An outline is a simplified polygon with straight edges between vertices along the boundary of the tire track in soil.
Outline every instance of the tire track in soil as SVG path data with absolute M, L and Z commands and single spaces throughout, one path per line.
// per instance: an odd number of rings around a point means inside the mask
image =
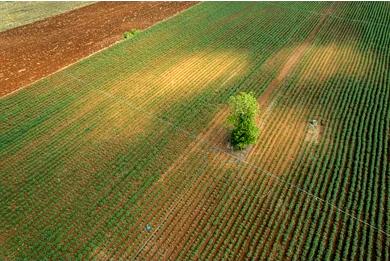
M 305 54 L 310 47 L 315 38 L 327 19 L 334 9 L 334 2 L 321 17 L 320 20 L 301 45 L 295 48 L 291 53 L 286 62 L 282 67 L 277 75 L 270 83 L 258 100 L 259 103 L 262 108 L 266 108 L 266 114 L 261 117 L 269 119 L 272 113 L 273 101 L 274 100 L 272 96 L 281 85 L 287 80 L 289 76 L 294 70 Z M 288 149 L 287 158 L 288 159 L 284 164 L 290 164 L 293 160 L 299 149 L 297 145 L 302 143 L 297 138 L 295 143 Z M 213 139 L 212 128 L 207 127 L 206 132 L 199 135 L 195 140 L 202 142 Z M 216 115 L 216 116 L 211 122 L 209 126 L 219 126 L 216 123 L 221 121 L 221 116 L 226 114 L 227 109 L 224 109 Z M 251 158 L 253 150 L 245 158 Z M 224 153 L 228 159 L 231 156 L 227 153 Z M 192 146 L 198 146 L 196 141 Z M 187 149 L 191 152 L 191 145 Z M 143 250 L 153 248 L 150 246 Z M 278 169 L 284 169 L 283 167 Z M 189 155 L 185 152 L 184 154 Z M 176 251 L 172 249 L 171 251 Z

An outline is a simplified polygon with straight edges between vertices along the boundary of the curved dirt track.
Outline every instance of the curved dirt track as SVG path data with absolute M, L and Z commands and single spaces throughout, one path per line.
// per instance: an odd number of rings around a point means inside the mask
M 195 2 L 101 2 L 84 7 L 40 21 L 6 31 L 0 33 L 0 98 L 14 91 L 54 72 L 120 40 L 124 32 L 133 29 L 144 29 L 185 9 L 197 3 Z

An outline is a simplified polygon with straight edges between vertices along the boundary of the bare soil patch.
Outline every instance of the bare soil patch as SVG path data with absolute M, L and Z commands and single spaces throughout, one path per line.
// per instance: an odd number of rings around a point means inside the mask
M 121 39 L 123 32 L 133 29 L 144 29 L 197 3 L 195 2 L 100 2 L 94 4 L 23 26 L 0 33 L 0 97 L 12 92 L 83 58 L 116 42 Z

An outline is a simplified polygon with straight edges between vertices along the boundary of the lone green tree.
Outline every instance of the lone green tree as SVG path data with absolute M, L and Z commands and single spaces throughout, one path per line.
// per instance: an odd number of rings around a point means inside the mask
M 255 97 L 253 93 L 241 92 L 235 96 L 230 97 L 229 102 L 231 113 L 228 119 L 228 124 L 232 124 L 233 128 L 231 133 L 231 137 L 230 142 L 234 150 L 242 150 L 246 148 L 250 145 L 256 143 L 259 133 L 258 126 L 257 128 L 255 119 L 259 111 L 259 107 Z

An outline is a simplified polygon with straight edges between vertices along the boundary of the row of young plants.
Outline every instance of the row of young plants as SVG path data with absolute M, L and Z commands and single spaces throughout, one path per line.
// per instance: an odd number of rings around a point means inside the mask
M 358 79 L 351 83 L 356 86 L 351 85 L 358 91 L 356 95 L 361 97 L 360 102 L 358 101 L 353 109 L 348 112 L 362 118 L 360 119 L 355 117 L 354 126 L 346 127 L 346 131 L 351 135 L 351 130 L 359 130 L 360 133 L 351 136 L 351 143 L 356 145 L 357 149 L 348 151 L 349 155 L 346 172 L 352 179 L 349 186 L 347 196 L 349 196 L 347 208 L 352 210 L 353 214 L 359 216 L 355 211 L 357 207 L 360 213 L 364 203 L 367 213 L 372 213 L 372 210 L 369 210 L 372 197 L 371 191 L 377 191 L 375 184 L 380 176 L 385 174 L 383 172 L 375 171 L 374 168 L 375 164 L 372 158 L 378 157 L 378 159 L 383 158 L 383 154 L 380 149 L 378 155 L 378 148 L 369 149 L 373 145 L 371 138 L 374 135 L 367 135 L 367 129 L 371 130 L 380 130 L 380 126 L 374 126 L 366 121 L 370 119 L 373 120 L 381 114 L 378 114 L 381 107 L 387 108 L 385 92 L 388 91 L 386 85 L 381 85 L 374 89 L 369 87 L 376 85 L 377 80 L 383 73 L 380 65 L 384 62 L 381 59 L 374 63 L 376 65 L 372 68 L 373 72 L 365 76 L 364 79 Z M 382 135 L 375 138 L 375 143 L 383 144 L 386 139 L 384 133 L 386 129 L 381 129 Z M 372 63 L 372 57 L 369 55 L 371 50 L 367 49 L 365 53 L 368 54 L 366 64 Z M 381 225 L 376 224 L 375 219 L 369 221 L 369 223 L 381 228 Z M 380 208 L 374 209 L 376 215 L 382 215 Z M 352 200 L 352 195 L 358 195 L 360 191 L 360 198 Z M 363 230 L 363 237 L 366 231 L 374 231 L 369 227 Z M 359 202 L 358 206 L 350 207 L 351 200 L 355 205 Z M 385 121 L 386 112 L 380 115 Z M 368 258 L 372 253 L 367 248 Z M 363 220 L 369 220 L 367 214 Z M 384 100 L 378 100 L 379 97 L 384 98 Z M 362 181 L 361 176 L 366 179 Z M 378 230 L 376 233 L 382 234 Z M 372 235 L 369 240 L 373 240 Z M 355 189 L 356 184 L 359 187 Z
M 324 167 L 323 162 L 320 163 L 322 164 L 317 164 L 317 166 L 313 167 L 312 167 L 310 172 L 314 172 L 314 174 L 318 173 L 318 171 L 319 169 Z M 312 180 L 311 182 L 306 183 L 312 185 L 311 187 L 314 188 L 315 188 L 314 194 L 317 194 L 317 190 L 323 186 L 312 186 L 317 183 L 314 182 L 314 184 Z M 301 173 L 308 172 L 304 170 L 302 168 L 300 172 L 297 173 Z M 327 110 L 330 111 L 331 106 L 324 111 L 326 112 Z M 294 252 L 299 256 L 300 256 L 300 252 L 298 251 L 299 252 Z M 329 194 L 332 195 L 337 195 L 337 193 L 333 194 Z M 347 111 L 347 113 L 351 114 L 352 113 Z M 307 160 L 309 161 L 310 157 L 309 156 Z M 324 157 L 327 157 L 326 153 Z M 321 86 L 322 89 L 325 87 Z M 321 81 L 321 80 L 322 79 L 318 80 Z M 307 155 L 310 156 L 310 154 Z M 327 188 L 327 186 L 324 187 Z M 332 249 L 331 253 L 333 251 Z M 325 170 L 324 173 L 326 172 Z M 308 249 L 310 248 L 305 248 Z M 325 138 L 324 140 L 326 140 Z M 308 166 L 310 166 L 309 164 Z M 320 177 L 322 177 L 321 175 Z M 294 204 L 293 202 L 292 204 Z M 300 231 L 299 229 L 298 231 Z M 344 240 L 343 242 L 345 242 Z M 337 96 L 337 93 L 336 94 Z M 353 97 L 353 94 L 352 95 Z M 337 109 L 337 106 L 336 107 Z M 310 161 L 311 163 L 311 160 Z
M 176 234 L 174 233 L 167 233 L 171 235 Z M 220 222 L 214 222 L 218 224 Z M 237 223 L 238 222 L 233 223 L 236 225 Z M 208 253 L 207 250 L 204 252 Z M 193 236 L 198 236 L 196 235 L 195 235 Z M 232 222 L 231 224 L 233 224 Z M 228 216 L 229 216 L 229 215 L 228 214 Z M 162 241 L 163 241 L 163 240 L 162 239 Z
M 323 182 L 322 185 L 318 185 L 319 180 L 313 179 L 315 180 L 306 179 L 305 183 L 303 183 L 303 186 L 307 187 L 308 191 L 313 191 L 317 196 L 318 188 L 325 188 L 328 186 L 324 186 Z M 310 173 L 314 171 L 314 173 L 318 173 L 319 168 L 314 164 L 313 165 L 313 160 L 310 158 L 308 158 L 308 165 L 305 166 L 311 166 L 305 170 L 306 169 L 301 169 L 301 172 L 306 172 Z M 309 150 L 309 156 L 315 152 L 317 157 L 319 156 L 317 156 L 320 151 L 321 150 L 317 151 Z M 330 90 L 332 89 L 332 85 L 328 85 L 320 89 Z M 325 141 L 327 140 L 326 136 L 322 138 L 321 139 Z M 326 148 L 323 144 L 322 149 Z M 320 78 L 319 81 L 321 82 L 323 79 Z M 319 58 L 317 59 L 325 59 L 323 58 L 317 57 Z M 311 114 L 316 116 L 316 113 Z M 323 174 L 320 178 L 324 177 L 324 175 Z M 315 99 L 313 105 L 315 106 Z M 318 95 L 317 95 L 313 97 L 318 97 Z M 322 167 L 323 167 L 327 165 L 322 165 Z M 322 182 L 325 181 L 324 178 Z M 304 249 L 307 250 L 307 247 Z M 311 110 L 315 109 L 315 107 Z M 323 113 L 319 114 L 320 115 Z
M 321 167 L 319 166 L 323 167 L 323 162 L 321 162 L 321 165 L 317 165 L 315 168 L 312 168 L 311 172 L 318 173 L 317 169 L 318 169 Z M 350 112 L 352 111 L 345 110 L 347 114 L 352 115 L 354 114 Z M 344 154 L 347 154 L 348 149 L 349 148 L 345 147 L 346 151 L 342 153 Z M 342 133 L 343 128 L 339 130 L 341 131 L 339 132 L 334 132 L 338 134 L 341 133 Z M 337 193 L 332 192 L 330 195 L 336 195 Z M 344 118 L 347 122 L 353 122 L 350 120 L 348 120 Z M 345 163 L 346 162 L 351 162 L 351 161 L 346 159 Z M 347 94 L 350 95 L 353 97 L 354 97 L 353 94 L 354 96 L 353 92 L 352 94 Z M 352 147 L 353 145 L 354 144 L 350 144 L 349 147 Z M 310 184 L 314 184 L 311 182 L 307 183 Z M 349 169 L 347 166 L 347 171 L 348 169 L 350 170 L 351 166 Z M 354 184 L 353 181 L 352 179 L 352 184 Z M 343 184 L 349 184 L 347 183 L 343 182 L 345 183 Z M 317 189 L 318 189 L 318 187 L 314 187 Z M 336 108 L 340 108 L 338 107 L 336 106 Z M 342 81 L 341 83 L 338 84 L 342 84 Z M 347 102 L 344 103 L 348 104 Z M 323 88 L 323 86 L 320 87 Z M 345 165 L 345 164 L 346 163 L 342 164 Z M 332 249 L 331 253 L 333 251 Z M 334 128 L 333 125 L 332 127 Z M 304 172 L 306 171 L 301 171 Z M 346 86 L 348 86 L 347 84 Z M 351 157 L 350 155 L 349 157 Z M 374 178 L 373 176 L 372 178 Z M 327 187 L 326 185 L 325 187 Z M 350 218 L 349 216 L 348 218 Z M 345 242 L 344 240 L 343 242 Z M 345 133 L 345 130 L 344 131 Z M 325 155 L 326 157 L 326 154 Z M 332 194 L 333 193 L 335 194 Z M 356 244 L 356 241 L 355 242 Z
M 222 187 L 216 188 L 212 186 L 208 186 L 209 183 L 206 179 L 205 184 L 194 184 L 193 187 L 199 191 L 203 191 L 205 186 L 207 187 L 206 192 L 201 192 L 201 196 L 195 196 L 196 199 L 210 198 L 209 193 L 217 195 L 217 197 L 213 204 L 197 204 L 198 210 L 190 211 L 185 204 L 181 214 L 186 216 L 186 213 L 199 213 L 195 218 L 196 221 L 192 221 L 192 229 L 203 229 L 205 226 L 210 228 L 206 231 L 214 230 L 216 225 L 220 228 L 226 227 L 222 223 L 227 222 L 233 223 L 235 219 L 229 219 L 235 210 L 235 205 L 231 202 L 240 202 L 241 205 L 245 200 L 245 196 L 240 197 L 240 190 L 242 193 L 244 187 L 250 185 L 250 176 L 245 174 L 249 172 L 239 165 L 236 167 L 224 167 L 228 162 L 229 166 L 231 160 L 229 156 L 227 160 L 221 161 L 216 168 L 222 174 L 216 174 L 219 172 L 211 171 L 207 171 L 207 175 L 215 176 L 230 180 L 227 186 L 226 182 L 224 182 Z M 174 226 L 177 224 L 182 222 L 185 224 L 189 223 L 182 219 L 178 213 L 173 213 L 172 216 L 177 218 L 177 222 L 173 222 L 173 227 L 180 228 L 180 225 Z M 168 233 L 170 232 L 161 231 L 162 236 L 160 240 L 161 243 L 165 243 L 169 236 L 173 233 L 178 234 L 174 232 Z M 177 239 L 185 242 L 186 248 L 197 245 L 184 239 Z M 197 240 L 201 239 L 205 240 L 205 237 L 200 237 L 195 234 L 193 238 L 188 238 Z M 213 156 L 217 158 L 226 155 Z M 232 183 L 234 180 L 238 180 L 238 182 Z M 244 192 L 247 197 L 249 195 L 245 192 Z M 221 200 L 217 198 L 223 197 Z M 188 200 L 188 202 L 192 202 L 192 200 Z M 217 203 L 217 207 L 213 206 Z M 200 242 L 205 246 L 204 242 Z M 199 245 L 199 249 L 203 248 Z
M 108 211 L 106 211 L 105 218 L 102 219 L 102 222 L 98 221 L 90 220 L 86 222 L 81 223 L 75 227 L 79 226 L 84 229 L 79 228 L 75 229 L 70 228 L 69 231 L 65 237 L 68 239 L 65 243 L 63 249 L 59 250 L 54 248 L 50 254 L 54 257 L 61 257 L 62 253 L 69 253 L 71 250 L 80 253 L 80 257 L 86 255 L 94 250 L 94 247 L 99 245 L 107 240 L 105 234 L 111 232 L 114 227 L 118 234 L 118 239 L 122 239 L 124 236 L 120 235 L 121 227 L 130 225 L 136 218 L 131 217 L 137 217 L 137 212 L 130 211 L 131 207 L 130 206 L 137 203 L 137 201 L 133 200 L 131 201 L 127 201 L 125 205 L 127 209 L 122 210 L 113 208 Z M 132 180 L 128 175 L 124 173 L 119 175 L 118 179 L 112 183 L 117 184 L 122 184 L 120 185 L 115 185 L 115 188 L 108 183 L 113 181 L 107 178 L 107 172 L 102 171 L 97 177 L 96 175 L 95 184 L 96 187 L 100 186 L 107 189 L 109 195 L 113 196 L 104 196 L 102 199 L 101 196 L 105 194 L 97 193 L 95 197 L 92 197 L 85 200 L 85 195 L 91 193 L 87 188 L 81 192 L 77 200 L 83 201 L 86 203 L 80 204 L 83 208 L 87 206 L 89 202 L 93 202 L 94 198 L 101 198 L 102 202 L 106 201 L 105 198 L 111 197 L 108 201 L 115 202 L 121 198 L 122 196 L 126 197 L 130 196 L 129 191 L 128 185 Z M 133 154 L 130 154 L 126 157 L 120 158 L 118 163 L 123 170 L 132 165 L 127 164 L 131 161 L 134 161 L 142 157 L 137 157 L 138 153 L 149 152 L 148 146 L 155 146 L 156 144 L 157 137 L 163 137 L 169 133 L 169 131 L 161 133 L 162 136 L 157 136 L 155 140 L 153 139 L 139 150 L 135 150 Z M 41 184 L 51 181 L 53 183 L 46 183 L 49 184 L 43 188 L 45 189 L 36 188 L 31 187 L 38 182 L 32 183 L 27 190 L 28 193 L 35 193 L 36 189 L 44 192 L 55 193 L 55 189 L 59 186 L 52 186 L 55 182 L 55 178 L 59 177 L 63 178 L 61 174 L 48 176 L 41 172 L 41 175 L 37 177 Z M 41 224 L 45 226 L 53 223 L 61 223 L 66 230 L 69 226 L 67 225 L 80 217 L 73 216 L 73 218 L 69 218 L 69 216 L 65 215 L 61 219 L 57 219 L 56 213 L 60 212 L 59 210 L 49 214 L 52 218 L 48 218 L 46 223 Z M 74 138 L 67 140 L 68 143 L 67 150 L 62 152 L 62 154 L 59 154 L 55 157 L 50 157 L 51 161 L 55 162 L 65 156 L 63 155 L 68 155 L 79 148 L 82 144 L 77 144 L 77 135 L 75 135 Z M 29 213 L 39 214 L 40 213 L 45 213 L 44 210 L 51 207 L 56 205 L 51 204 L 55 202 L 57 206 L 60 206 L 61 201 L 56 201 L 60 196 L 61 198 L 61 193 L 65 192 L 67 189 L 72 188 L 72 184 L 70 183 L 60 191 L 58 191 L 57 197 L 54 197 L 54 201 L 49 203 L 45 201 L 39 204 L 43 207 L 39 208 L 39 212 L 36 212 L 37 209 Z M 115 84 L 102 85 L 101 90 L 107 91 L 111 94 L 123 94 L 122 87 L 117 84 L 113 85 Z M 90 118 L 80 118 L 79 123 L 75 129 L 79 128 L 79 132 L 75 132 L 80 135 L 90 127 L 88 126 L 90 122 L 85 120 Z M 152 100 L 146 100 L 145 103 L 135 105 L 142 108 L 146 107 L 151 110 L 155 105 L 158 108 L 168 105 L 165 103 L 158 103 L 157 98 L 155 103 L 152 108 L 150 104 Z M 85 235 L 88 233 L 94 234 L 94 240 L 90 242 L 85 246 L 80 239 L 80 237 L 83 233 Z M 215 99 L 212 95 L 211 98 L 206 99 L 207 102 L 203 102 L 202 99 L 197 99 L 196 102 L 197 106 L 195 111 L 202 109 L 202 105 L 215 100 Z M 96 110 L 100 111 L 107 107 L 111 109 L 108 111 L 104 111 L 103 115 L 107 115 L 116 107 L 105 102 Z M 86 224 L 92 225 L 90 224 L 100 224 L 107 221 L 107 217 L 109 221 L 102 227 L 105 228 L 101 230 L 99 225 L 91 232 L 89 232 L 90 227 Z M 174 115 L 178 115 L 182 107 L 176 107 L 179 109 L 164 115 L 171 121 Z M 98 125 L 94 128 L 96 128 L 95 135 L 98 135 L 100 133 L 100 129 L 105 128 L 109 126 L 110 122 L 108 122 L 104 125 Z M 82 108 L 82 101 L 89 101 L 94 98 L 91 94 L 91 96 L 79 102 L 80 107 L 72 108 L 72 110 L 78 110 L 75 108 Z M 135 172 L 131 177 L 133 177 L 138 173 L 146 173 L 142 166 L 137 164 L 137 171 L 140 167 L 139 172 Z M 44 244 L 49 239 L 43 239 L 42 244 L 35 255 L 38 258 Z M 154 172 L 155 168 L 161 168 L 161 166 L 156 163 L 148 166 L 152 166 L 149 171 Z M 184 150 L 185 146 L 190 141 L 184 142 L 176 149 L 179 151 Z M 134 119 L 130 118 L 126 121 L 124 125 L 129 124 L 133 121 L 140 121 L 136 116 Z M 181 113 L 178 121 L 173 121 L 181 126 L 184 113 Z M 93 210 L 94 204 L 92 204 L 90 208 L 91 219 L 95 218 L 97 214 L 93 215 Z M 35 167 L 30 171 L 33 172 L 42 168 L 43 164 Z M 83 144 L 87 144 L 95 138 L 90 134 L 90 139 L 86 140 Z M 178 155 L 174 152 L 177 150 L 173 149 L 168 151 L 171 156 Z M 219 252 L 214 251 L 210 255 L 220 254 L 219 255 L 225 254 L 220 249 Z M 167 159 L 167 163 L 162 164 L 167 168 L 172 161 L 169 159 Z M 128 74 L 124 73 L 121 81 L 125 82 Z M 165 150 L 158 148 L 154 151 L 156 151 L 156 155 Z M 121 146 L 123 151 L 125 151 L 132 146 Z M 115 172 L 119 171 L 115 168 L 107 168 L 106 171 L 110 170 Z M 75 85 L 79 88 L 84 86 L 85 82 Z M 119 130 L 119 134 L 125 133 L 125 126 L 123 129 Z M 61 247 L 63 246 L 62 240 L 56 239 Z M 57 142 L 63 139 L 67 136 L 59 136 Z M 91 111 L 89 115 L 93 120 L 93 114 L 96 111 Z M 186 113 L 190 112 L 193 107 L 189 107 L 185 112 Z M 64 107 L 58 109 L 56 112 L 62 112 L 60 111 L 67 106 L 65 104 Z M 195 127 L 195 132 L 200 129 L 201 124 L 198 123 L 200 127 Z M 164 166 L 163 168 L 156 173 L 164 173 Z M 253 50 L 261 50 L 264 46 L 259 45 L 258 49 Z M 81 209 L 81 207 L 75 209 L 74 214 Z M 224 97 L 229 97 L 231 94 L 227 92 Z M 210 112 L 208 111 L 202 111 L 207 116 Z M 208 250 L 212 245 L 208 244 L 206 246 Z M 172 64 L 176 61 L 174 59 L 170 60 Z M 41 194 L 35 194 L 37 199 L 39 199 L 38 195 L 43 195 Z M 226 246 L 227 242 L 223 241 L 222 243 Z M 230 234 L 230 232 L 225 232 L 224 235 Z M 77 74 L 79 76 L 82 74 L 78 71 Z M 70 134 L 74 129 L 69 129 Z M 161 132 L 156 131 L 150 133 L 159 133 Z M 123 222 L 116 223 L 119 221 L 117 220 L 123 220 Z M 28 231 L 29 226 L 26 226 L 26 231 Z M 223 33 L 225 34 L 230 31 L 227 30 Z M 75 189 L 78 187 L 72 190 L 75 194 L 76 193 Z M 62 237 L 55 236 L 53 238 L 60 238 Z M 104 61 L 108 64 L 111 64 L 106 60 Z M 112 103 L 112 99 L 106 99 L 108 100 Z M 122 111 L 128 113 L 127 109 Z M 244 30 L 241 32 L 244 33 L 248 31 Z M 29 256 L 28 251 L 25 257 Z M 270 49 L 270 53 L 275 50 Z M 98 77 L 98 72 L 94 74 Z M 61 146 L 64 144 L 58 143 L 57 144 L 62 144 L 57 146 Z M 256 79 L 254 76 L 250 79 Z M 93 129 L 89 129 L 88 131 L 93 131 Z M 225 212 L 219 212 L 220 215 Z M 33 224 L 33 222 L 30 222 L 29 225 Z M 84 248 L 79 251 L 80 247 Z M 205 41 L 205 45 L 209 42 Z M 102 80 L 101 81 L 103 83 L 107 83 Z M 42 143 L 42 147 L 46 144 Z M 35 155 L 39 156 L 39 152 Z M 33 140 L 33 135 L 30 140 Z M 135 149 L 139 146 L 134 146 Z M 151 184 L 153 179 L 152 178 L 150 182 Z M 66 208 L 61 209 L 66 211 Z M 269 249 L 273 248 L 270 245 Z M 122 224 L 120 226 L 115 224 Z M 118 69 L 119 71 L 124 69 Z M 90 86 L 89 88 L 95 88 Z M 108 85 L 111 88 L 107 88 Z M 210 97 L 209 95 L 204 97 Z M 130 99 L 131 102 L 134 99 Z M 188 106 L 184 106 L 185 109 Z M 44 122 L 47 122 L 46 118 Z M 98 124 L 97 122 L 92 124 Z M 183 125 L 187 127 L 189 125 Z M 54 152 L 57 149 L 53 149 Z M 155 203 L 159 201 L 153 201 Z M 114 243 L 119 241 L 113 241 Z M 120 116 L 119 112 L 117 115 Z M 282 193 L 283 190 L 279 191 Z M 238 30 L 237 34 L 240 32 Z M 227 88 L 231 86 L 226 86 Z M 255 248 L 257 245 L 255 243 Z M 182 48 L 185 50 L 185 47 Z M 69 81 L 69 78 L 66 80 Z M 254 40 L 257 38 L 253 38 Z M 55 126 L 54 124 L 51 126 Z M 37 231 L 39 230 L 37 227 Z M 23 242 L 19 242 L 20 244 Z M 382 197 L 383 199 L 383 192 Z
M 51 162 L 56 162 L 56 160 L 52 159 L 51 158 Z M 78 126 L 79 125 L 74 125 L 72 126 L 77 128 Z M 50 205 L 45 205 L 47 206 L 42 206 L 45 207 L 50 207 Z M 81 119 L 85 121 L 87 119 L 85 118 Z M 72 142 L 72 140 L 68 140 L 66 141 Z M 102 106 L 104 105 L 108 105 L 106 104 L 102 104 Z M 42 175 L 42 177 L 45 177 L 45 175 Z M 50 183 L 48 187 L 50 188 Z M 71 129 L 68 131 L 72 131 Z M 98 127 L 103 127 L 101 126 L 100 126 Z M 62 138 L 60 137 L 59 137 L 57 138 Z M 75 143 L 71 144 L 74 145 L 74 144 Z M 129 123 L 131 122 L 130 120 Z M 65 138 L 64 140 L 66 140 Z M 38 214 L 37 216 L 39 216 Z
M 359 2 L 355 2 L 357 3 L 352 3 L 348 5 L 342 4 L 343 8 L 336 8 L 334 15 L 336 18 L 340 18 L 345 20 L 358 21 L 370 25 L 378 25 L 382 24 L 385 25 L 390 22 L 390 17 L 389 13 L 390 7 L 389 3 L 385 2 L 367 3 Z
M 265 173 L 256 173 L 253 175 L 260 175 Z M 275 165 L 278 165 L 277 161 L 274 162 L 276 162 Z M 243 228 L 247 227 L 243 225 L 242 228 Z M 232 243 L 230 243 L 231 245 L 234 241 L 233 239 Z M 223 254 L 221 252 L 218 254 Z M 246 232 L 245 229 L 244 231 Z M 259 234 L 261 234 L 260 232 Z M 261 142 L 261 141 L 260 140 L 260 142 Z M 260 157 L 259 156 L 259 158 L 260 158 Z M 280 158 L 279 159 L 280 161 Z M 239 223 L 239 222 L 238 221 L 238 223 Z M 250 226 L 249 225 L 249 227 L 250 227 Z M 255 230 L 256 232 L 256 229 Z M 249 237 L 248 236 L 248 238 L 249 238 Z M 223 249 L 223 248 L 222 247 L 222 249 Z
M 295 230 L 300 233 L 299 235 L 301 239 L 297 241 L 295 248 L 298 248 L 298 252 L 292 251 L 290 253 L 296 252 L 296 259 L 302 255 L 310 257 L 322 256 L 326 250 L 326 258 L 339 258 L 338 255 L 342 255 L 343 248 L 348 250 L 343 251 L 352 256 L 358 255 L 356 252 L 350 253 L 348 249 L 360 250 L 364 252 L 364 246 L 357 244 L 362 242 L 351 236 L 351 232 L 347 240 L 340 240 L 336 232 L 339 228 L 335 227 L 329 224 L 333 224 L 338 223 L 341 228 L 342 238 L 346 231 L 356 231 L 362 230 L 364 234 L 368 230 L 366 225 L 359 221 L 353 220 L 350 216 L 343 214 L 326 204 L 320 203 L 312 198 L 303 193 L 292 193 L 301 196 L 298 202 L 306 200 L 311 203 L 304 206 L 307 209 L 299 219 L 305 219 L 309 216 L 312 221 L 307 223 L 302 222 L 301 224 L 307 224 L 306 230 L 308 234 L 299 232 L 301 231 L 299 227 Z M 309 165 L 303 164 L 302 166 L 306 168 L 303 172 L 313 173 L 312 178 L 315 178 L 320 169 L 328 165 L 323 163 L 329 161 L 329 154 L 326 153 L 325 149 L 332 147 L 336 153 L 341 149 L 342 151 L 338 156 L 332 157 L 332 161 L 336 160 L 335 163 L 335 167 L 329 166 L 321 171 L 324 175 L 319 177 L 323 180 L 314 180 L 306 179 L 304 186 L 308 187 L 309 191 L 313 191 L 315 195 L 324 195 L 331 202 L 336 202 L 337 196 L 340 194 L 339 191 L 348 192 L 345 188 L 350 187 L 350 196 L 355 196 L 356 194 L 354 193 L 356 184 L 359 184 L 354 177 L 348 177 L 348 175 L 352 170 L 359 171 L 359 169 L 356 165 L 354 166 L 350 163 L 353 158 L 354 152 L 360 149 L 350 149 L 361 146 L 356 144 L 351 131 L 347 131 L 354 125 L 350 125 L 351 127 L 346 127 L 341 123 L 338 122 L 336 126 L 330 125 L 325 131 L 324 136 L 325 136 L 324 140 L 330 140 L 336 134 L 345 133 L 342 135 L 337 135 L 334 144 L 341 144 L 341 148 L 339 147 L 321 144 L 321 149 L 316 153 L 320 153 L 319 158 L 323 158 L 323 161 L 319 160 L 317 165 Z M 348 117 L 353 116 L 352 111 L 343 109 L 342 104 L 346 105 L 351 104 L 351 101 L 346 101 L 342 95 L 349 98 L 356 98 L 361 96 L 363 103 L 371 104 L 368 98 L 364 98 L 364 90 L 362 95 L 359 95 L 363 90 L 358 88 L 353 88 L 356 82 L 350 82 L 348 89 L 355 91 L 351 93 L 343 91 L 340 99 L 337 100 L 339 106 L 334 106 L 335 102 L 334 99 L 338 97 L 336 92 L 333 97 L 330 95 L 324 95 L 334 100 L 323 100 L 323 104 L 331 106 L 325 107 L 324 106 L 312 108 L 318 110 L 320 108 L 319 115 L 325 115 L 333 110 L 329 108 L 340 108 L 339 112 L 343 112 L 344 116 L 333 116 L 331 115 L 323 118 L 329 117 L 335 121 L 337 119 L 342 119 L 348 123 L 357 125 L 362 130 L 362 125 L 358 125 L 361 121 L 355 117 L 355 120 L 349 120 Z M 337 204 L 348 209 L 355 209 L 355 207 L 351 207 L 352 202 L 356 206 L 357 202 L 365 202 L 364 196 L 367 192 L 367 189 L 360 189 L 362 195 L 357 194 L 359 199 L 354 201 L 346 199 L 348 196 L 342 196 L 339 202 L 346 201 L 348 202 Z M 332 93 L 333 84 L 337 84 L 347 86 L 346 84 L 346 77 L 339 77 L 334 80 L 334 82 L 325 87 L 320 84 L 316 90 L 326 89 L 328 93 Z M 328 237 L 318 236 L 323 234 L 321 233 L 314 233 L 316 227 L 322 229 L 321 231 L 332 229 L 329 241 L 329 246 L 334 246 L 327 249 L 321 242 L 326 241 Z M 332 183 L 328 186 L 323 183 L 326 179 L 324 177 L 326 173 L 333 174 L 332 170 L 337 170 L 347 175 L 342 179 L 338 181 L 336 180 L 339 178 L 336 174 L 327 181 Z M 352 144 L 344 145 L 342 141 L 351 140 Z M 359 227 L 356 230 L 348 228 L 350 225 Z M 348 240 L 353 240 L 354 244 L 352 248 Z M 292 203 L 292 204 L 296 210 L 299 204 Z M 307 238 L 307 235 L 309 235 L 308 243 L 303 244 Z M 378 97 L 386 98 L 386 95 L 382 96 L 377 94 Z M 308 162 L 313 161 L 308 158 L 304 159 Z M 328 192 L 319 190 L 320 188 L 328 190 Z M 361 210 L 361 206 L 359 212 L 355 213 L 358 217 Z M 326 227 L 324 222 L 326 220 L 329 222 Z M 314 222 L 320 218 L 320 223 Z M 264 257 L 269 252 L 263 252 Z M 308 149 L 310 155 L 313 150 Z M 357 99 L 355 104 L 360 105 Z M 274 231 L 278 231 L 276 226 Z M 322 211 L 329 214 L 325 215 Z M 360 171 L 356 173 L 361 175 Z M 341 244 L 337 244 L 336 242 L 341 242 Z M 368 93 L 366 96 L 371 97 Z M 371 180 L 376 178 L 370 177 Z M 284 237 L 288 238 L 285 233 Z M 358 113 L 356 114 L 360 115 L 363 113 Z M 333 189 L 329 191 L 329 187 Z M 325 235 L 329 234 L 325 231 Z M 383 103 L 375 103 L 377 104 L 384 104 Z M 205 253 L 209 253 L 207 250 Z M 367 255 L 370 257 L 370 253 Z M 386 87 L 386 85 L 381 87 Z M 383 134 L 381 138 L 383 139 Z M 330 218 L 325 218 L 327 216 Z

